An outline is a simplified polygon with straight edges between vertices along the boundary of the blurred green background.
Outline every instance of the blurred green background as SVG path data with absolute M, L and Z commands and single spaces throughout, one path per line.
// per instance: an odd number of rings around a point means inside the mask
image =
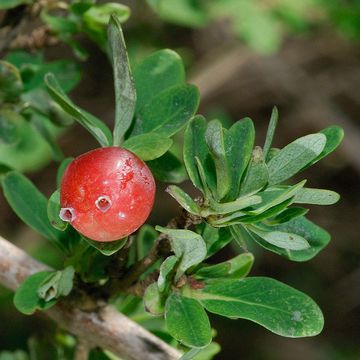
M 199 86 L 202 97 L 200 112 L 209 117 L 220 117 L 229 122 L 248 116 L 254 120 L 257 130 L 257 143 L 262 143 L 273 104 L 279 108 L 280 123 L 274 145 L 280 147 L 303 134 L 315 132 L 331 124 L 338 124 L 345 129 L 345 141 L 337 152 L 305 172 L 309 186 L 332 189 L 342 194 L 342 200 L 332 208 L 311 208 L 310 217 L 332 234 L 332 242 L 322 253 L 308 263 L 292 263 L 272 253 L 254 249 L 256 260 L 252 274 L 274 277 L 312 296 L 324 311 L 325 327 L 322 335 L 307 339 L 283 339 L 252 323 L 241 320 L 234 321 L 212 316 L 212 326 L 217 329 L 216 341 L 222 345 L 222 351 L 215 359 L 236 359 L 267 360 L 298 359 L 321 360 L 360 359 L 360 243 L 359 239 L 360 181 L 360 5 L 360 1 L 322 0 L 208 0 L 139 0 L 120 2 L 131 7 L 132 15 L 124 25 L 124 31 L 131 60 L 133 64 L 146 54 L 158 48 L 172 48 L 181 54 L 186 62 L 189 82 Z M 114 102 L 111 68 L 107 58 L 97 45 L 86 36 L 79 36 L 78 41 L 88 54 L 87 60 L 82 63 L 83 73 L 82 80 L 70 95 L 77 104 L 111 124 L 114 116 Z M 29 318 L 20 314 L 12 306 L 12 293 L 0 288 L 0 350 L 25 349 L 29 338 L 35 334 L 46 336 L 53 331 L 53 324 L 40 313 Z M 0 234 L 48 264 L 56 266 L 59 260 L 56 250 L 42 240 L 38 235 L 21 223 L 0 194 Z M 74 126 L 59 138 L 59 144 L 66 156 L 76 156 L 97 146 L 89 134 L 78 125 Z M 54 191 L 57 164 L 49 161 L 49 151 L 45 143 L 43 160 L 36 170 L 26 173 L 48 197 Z M 155 209 L 149 220 L 151 224 L 164 224 L 179 211 L 177 204 L 164 192 L 165 184 L 159 184 Z M 68 45 L 61 43 L 43 50 L 46 60 L 74 59 L 74 53 Z M 233 254 L 233 248 L 227 247 L 217 257 L 222 260 Z M 5 155 L 0 144 L 0 157 Z M 192 186 L 185 184 L 190 192 Z

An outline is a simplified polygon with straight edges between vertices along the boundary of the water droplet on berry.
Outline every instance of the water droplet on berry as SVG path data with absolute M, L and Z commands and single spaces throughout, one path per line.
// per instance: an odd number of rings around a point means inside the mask
M 112 203 L 109 197 L 105 195 L 104 196 L 100 196 L 96 201 L 95 204 L 97 208 L 101 211 L 105 213 L 110 207 L 111 207 Z
M 70 208 L 61 208 L 59 215 L 60 219 L 66 222 L 70 222 L 74 220 L 76 216 L 75 215 L 74 209 L 69 207 Z

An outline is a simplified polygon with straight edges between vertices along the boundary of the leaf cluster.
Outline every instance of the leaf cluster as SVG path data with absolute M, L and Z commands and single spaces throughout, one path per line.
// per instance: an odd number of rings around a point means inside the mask
M 179 56 L 171 50 L 160 50 L 147 57 L 131 71 L 120 21 L 116 16 L 111 16 L 108 30 L 109 50 L 113 64 L 116 107 L 113 133 L 101 120 L 74 104 L 61 83 L 61 79 L 53 73 L 46 74 L 45 83 L 52 100 L 67 114 L 87 129 L 98 141 L 101 146 L 121 146 L 130 150 L 147 162 L 157 179 L 169 183 L 178 183 L 188 177 L 201 196 L 194 199 L 177 185 L 169 185 L 167 191 L 184 209 L 187 225 L 181 228 L 144 225 L 136 235 L 110 243 L 95 242 L 83 237 L 59 218 L 59 189 L 47 200 L 25 176 L 8 169 L 2 179 L 4 195 L 18 216 L 26 223 L 62 250 L 65 258 L 64 270 L 34 274 L 25 281 L 15 295 L 15 304 L 19 310 L 27 314 L 50 307 L 62 296 L 68 295 L 74 285 L 74 272 L 79 283 L 100 293 L 103 288 L 116 283 L 113 279 L 126 280 L 139 265 L 142 270 L 128 287 L 118 287 L 125 292 L 136 286 L 144 291 L 144 305 L 147 312 L 156 316 L 164 316 L 167 333 L 186 348 L 190 348 L 184 359 L 193 357 L 201 350 L 208 351 L 213 335 L 207 312 L 235 319 L 242 318 L 252 321 L 281 336 L 294 337 L 315 336 L 323 328 L 323 315 L 314 301 L 306 295 L 273 279 L 262 277 L 248 277 L 255 257 L 247 251 L 248 244 L 256 243 L 264 248 L 294 261 L 308 261 L 328 244 L 330 235 L 305 217 L 308 210 L 303 204 L 331 205 L 340 198 L 334 191 L 305 187 L 306 180 L 292 184 L 291 178 L 331 153 L 340 143 L 343 137 L 343 130 L 336 126 L 299 138 L 282 148 L 274 148 L 272 144 L 278 120 L 277 108 L 273 110 L 263 146 L 255 146 L 255 129 L 252 120 L 247 118 L 238 121 L 226 129 L 218 119 L 208 121 L 197 113 L 199 94 L 194 86 L 186 84 L 184 67 Z M 239 254 L 221 263 L 211 265 L 207 260 L 232 241 L 239 245 Z M 111 300 L 121 299 L 121 311 L 131 314 L 140 303 L 132 298 L 127 302 L 122 293 Z M 174 145 L 174 135 L 184 129 L 182 157 Z M 58 189 L 64 171 L 72 159 L 63 159 L 59 167 L 57 178 Z M 163 253 L 158 249 L 159 239 L 168 241 L 169 249 Z M 156 255 L 147 266 L 143 265 L 150 253 Z
M 56 137 L 63 132 L 65 128 L 74 122 L 49 96 L 44 85 L 43 79 L 45 74 L 50 71 L 56 74 L 65 91 L 70 91 L 76 86 L 80 79 L 80 67 L 70 60 L 59 60 L 51 62 L 45 62 L 41 54 L 31 54 L 21 51 L 15 51 L 0 61 L 0 163 L 14 169 L 22 171 L 37 169 L 52 156 L 54 160 L 61 161 L 64 155 L 56 142 Z

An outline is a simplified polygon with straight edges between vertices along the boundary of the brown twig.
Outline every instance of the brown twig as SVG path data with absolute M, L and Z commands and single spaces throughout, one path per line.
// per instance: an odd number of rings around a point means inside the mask
M 109 350 L 116 355 L 126 360 L 133 360 L 144 359 L 144 354 L 148 360 L 174 360 L 179 358 L 181 354 L 176 350 L 168 345 L 128 318 L 109 306 L 105 307 L 99 312 L 88 312 L 82 311 L 67 300 L 61 301 L 49 310 L 44 313 L 54 320 L 63 328 L 82 339 L 86 340 L 92 346 L 97 346 Z M 49 268 L 45 265 L 36 261 L 20 249 L 1 237 L 0 238 L 0 284 L 14 291 L 30 275 Z

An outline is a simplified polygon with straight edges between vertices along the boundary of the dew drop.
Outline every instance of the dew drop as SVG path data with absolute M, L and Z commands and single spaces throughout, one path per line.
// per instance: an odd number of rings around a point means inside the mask
M 111 207 L 112 203 L 109 197 L 105 195 L 102 196 L 101 196 L 96 200 L 95 204 L 98 209 L 104 213 Z
M 67 207 L 69 208 L 61 208 L 59 215 L 60 219 L 66 222 L 70 222 L 74 220 L 76 218 L 75 213 L 73 208 Z

